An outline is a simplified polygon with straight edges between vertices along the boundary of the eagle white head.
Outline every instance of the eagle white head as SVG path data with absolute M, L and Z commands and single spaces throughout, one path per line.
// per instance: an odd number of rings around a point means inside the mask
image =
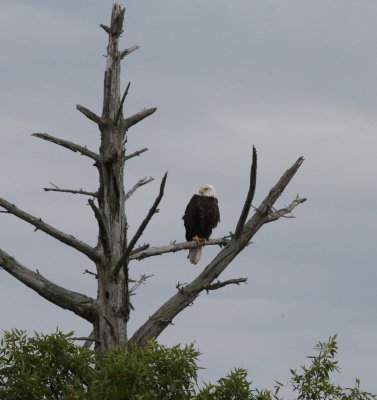
M 216 197 L 216 192 L 215 187 L 209 184 L 205 184 L 200 187 L 198 191 L 199 193 L 199 195 L 209 197 Z

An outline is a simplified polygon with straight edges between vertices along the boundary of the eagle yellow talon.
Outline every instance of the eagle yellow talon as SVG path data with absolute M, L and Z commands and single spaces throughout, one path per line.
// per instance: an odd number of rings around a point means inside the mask
M 201 238 L 196 235 L 191 239 L 197 242 L 199 244 L 201 242 L 202 238 Z
M 199 236 L 196 235 L 191 239 L 197 242 L 198 244 L 202 243 L 206 244 L 208 243 L 208 239 L 199 237 Z

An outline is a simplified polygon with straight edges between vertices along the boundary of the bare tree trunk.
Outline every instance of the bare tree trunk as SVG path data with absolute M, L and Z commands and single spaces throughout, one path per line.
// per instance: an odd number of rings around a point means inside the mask
M 172 321 L 175 316 L 189 305 L 204 291 L 216 290 L 227 285 L 244 283 L 248 278 L 236 278 L 221 282 L 214 282 L 236 256 L 249 244 L 252 237 L 264 224 L 277 220 L 291 213 L 294 208 L 306 200 L 298 197 L 288 206 L 278 211 L 272 207 L 303 162 L 301 157 L 285 172 L 251 217 L 249 217 L 256 185 L 257 155 L 254 148 L 247 195 L 233 234 L 222 238 L 210 239 L 207 243 L 199 245 L 195 242 L 173 243 L 164 246 L 152 247 L 148 244 L 136 247 L 141 236 L 154 214 L 163 196 L 167 173 L 162 179 L 157 197 L 133 237 L 127 239 L 127 221 L 124 202 L 139 188 L 154 179 L 148 178 L 140 179 L 126 194 L 124 188 L 124 169 L 126 161 L 145 152 L 147 147 L 126 156 L 127 132 L 129 128 L 155 112 L 157 108 L 148 108 L 126 118 L 123 117 L 123 104 L 131 84 L 128 84 L 121 98 L 120 83 L 121 60 L 139 47 L 135 46 L 119 51 L 119 42 L 122 32 L 125 9 L 117 4 L 113 4 L 110 26 L 100 25 L 108 35 L 107 58 L 104 80 L 103 108 L 101 117 L 80 104 L 75 107 L 98 126 L 102 137 L 99 154 L 75 143 L 43 133 L 36 133 L 32 135 L 83 155 L 94 161 L 99 173 L 99 189 L 94 192 L 83 190 L 61 189 L 55 185 L 44 190 L 85 195 L 90 197 L 88 201 L 98 223 L 98 240 L 95 248 L 57 229 L 39 218 L 29 214 L 0 197 L 0 207 L 28 223 L 87 256 L 96 265 L 98 286 L 97 299 L 92 299 L 82 294 L 60 287 L 22 265 L 4 251 L 0 249 L 0 267 L 51 302 L 80 316 L 93 324 L 93 331 L 87 343 L 95 342 L 101 351 L 128 343 L 127 326 L 130 316 L 130 292 L 134 292 L 146 279 L 144 274 L 130 290 L 128 267 L 130 262 L 167 253 L 190 249 L 200 246 L 217 245 L 223 247 L 218 254 L 198 275 L 192 282 L 184 286 L 177 286 L 178 292 L 157 309 L 153 314 L 133 335 L 130 340 L 141 345 L 158 336 Z M 181 262 L 187 262 L 184 256 Z
M 108 34 L 107 61 L 104 79 L 104 95 L 102 117 L 99 126 L 101 133 L 100 157 L 97 166 L 99 172 L 100 184 L 98 192 L 98 208 L 95 212 L 99 223 L 99 238 L 97 247 L 101 260 L 96 263 L 98 278 L 98 294 L 96 302 L 97 312 L 97 319 L 94 326 L 95 336 L 100 342 L 103 349 L 124 344 L 127 340 L 127 322 L 129 317 L 128 274 L 128 265 L 124 266 L 117 276 L 112 276 L 112 269 L 127 247 L 127 221 L 125 213 L 125 196 L 123 179 L 124 161 L 125 156 L 123 146 L 124 137 L 123 118 L 120 95 L 120 60 L 118 46 L 119 39 L 122 31 L 125 9 L 118 5 L 114 5 Z

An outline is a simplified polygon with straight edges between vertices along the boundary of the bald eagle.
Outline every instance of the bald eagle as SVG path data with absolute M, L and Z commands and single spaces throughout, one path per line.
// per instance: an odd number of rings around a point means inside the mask
M 187 206 L 183 217 L 185 229 L 186 229 L 186 240 L 189 241 L 195 240 L 199 243 L 208 240 L 213 230 L 220 221 L 220 216 L 216 191 L 214 187 L 208 183 L 199 188 L 198 194 L 194 194 Z M 192 264 L 197 264 L 199 261 L 201 256 L 202 246 L 189 250 L 188 258 Z

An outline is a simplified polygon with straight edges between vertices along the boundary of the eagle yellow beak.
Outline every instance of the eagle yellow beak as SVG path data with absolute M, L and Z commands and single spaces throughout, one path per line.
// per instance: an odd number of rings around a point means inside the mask
M 203 193 L 207 190 L 205 188 L 199 188 L 199 193 Z

